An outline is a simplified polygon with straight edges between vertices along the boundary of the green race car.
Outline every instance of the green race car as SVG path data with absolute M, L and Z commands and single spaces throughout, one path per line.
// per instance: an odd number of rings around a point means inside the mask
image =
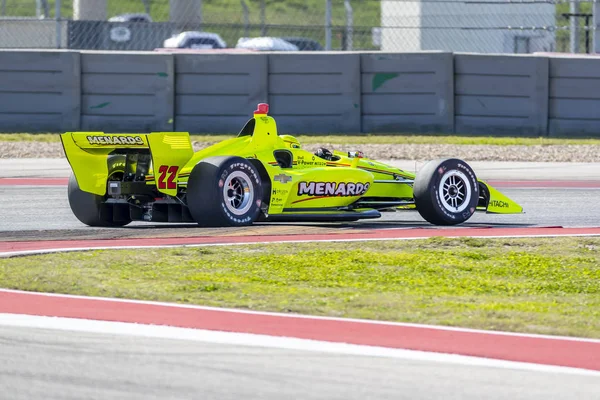
M 453 159 L 430 161 L 415 174 L 369 159 L 359 152 L 348 153 L 321 149 L 314 153 L 304 150 L 294 136 L 278 135 L 275 120 L 268 115 L 268 104 L 259 104 L 258 109 L 237 136 L 194 153 L 188 132 L 165 132 L 146 134 L 107 134 L 99 132 L 69 132 L 61 135 L 62 144 L 73 171 L 68 188 L 69 203 L 74 215 L 83 223 L 92 226 L 123 226 L 134 220 L 157 222 L 195 222 L 202 226 L 245 226 L 257 221 L 348 221 L 380 217 L 380 209 L 417 210 L 424 219 L 436 225 L 454 225 L 467 221 L 477 210 L 492 213 L 521 213 L 523 208 L 475 176 L 474 172 L 463 160 Z

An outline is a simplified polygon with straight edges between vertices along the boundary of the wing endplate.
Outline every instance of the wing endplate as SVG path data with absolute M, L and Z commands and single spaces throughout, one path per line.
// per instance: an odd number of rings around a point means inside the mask
M 504 214 L 514 214 L 523 213 L 523 208 L 521 206 L 511 199 L 486 183 L 482 182 L 487 188 L 489 192 L 489 199 L 488 204 L 486 210 L 487 213 Z

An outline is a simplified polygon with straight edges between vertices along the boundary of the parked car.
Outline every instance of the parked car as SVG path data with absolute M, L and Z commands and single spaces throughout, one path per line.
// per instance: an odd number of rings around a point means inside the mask
M 282 37 L 282 39 L 288 42 L 297 46 L 300 51 L 323 51 L 324 49 L 318 41 L 311 39 L 303 37 Z
M 263 51 L 299 51 L 299 47 L 282 39 L 277 37 L 257 37 L 251 38 L 243 37 L 238 40 L 235 48 L 241 49 L 245 49 Z
M 129 13 L 127 14 L 123 14 L 112 17 L 107 21 L 111 22 L 153 22 L 151 16 L 145 13 Z
M 183 32 L 175 36 L 164 41 L 164 48 L 197 49 L 220 49 L 227 48 L 227 44 L 218 34 L 209 32 L 187 31 L 188 32 Z

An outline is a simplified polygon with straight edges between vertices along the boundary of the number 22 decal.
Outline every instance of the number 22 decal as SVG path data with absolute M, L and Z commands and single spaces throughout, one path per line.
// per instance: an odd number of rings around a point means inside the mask
M 159 174 L 158 185 L 158 189 L 176 189 L 177 187 L 175 180 L 176 175 L 179 168 L 178 166 L 173 166 L 161 165 L 158 170 Z M 167 179 L 165 180 L 167 174 L 169 174 Z

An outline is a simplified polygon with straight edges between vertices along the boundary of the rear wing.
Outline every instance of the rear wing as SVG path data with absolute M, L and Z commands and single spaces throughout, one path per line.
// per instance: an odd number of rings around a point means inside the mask
M 64 138 L 70 135 L 73 142 L 78 147 L 82 149 L 91 150 L 102 152 L 106 149 L 125 148 L 149 148 L 147 134 L 106 134 L 102 132 L 68 132 L 60 136 Z
M 148 134 L 140 134 L 126 133 L 108 134 L 101 132 L 68 132 L 61 135 L 61 140 L 66 156 L 81 190 L 99 195 L 105 195 L 109 170 L 107 160 L 110 154 L 133 154 L 146 153 L 151 155 L 153 169 L 163 168 L 167 170 L 179 172 L 194 154 L 188 132 L 159 132 Z M 164 188 L 156 187 L 160 192 L 170 195 L 177 195 L 177 188 L 167 184 Z

